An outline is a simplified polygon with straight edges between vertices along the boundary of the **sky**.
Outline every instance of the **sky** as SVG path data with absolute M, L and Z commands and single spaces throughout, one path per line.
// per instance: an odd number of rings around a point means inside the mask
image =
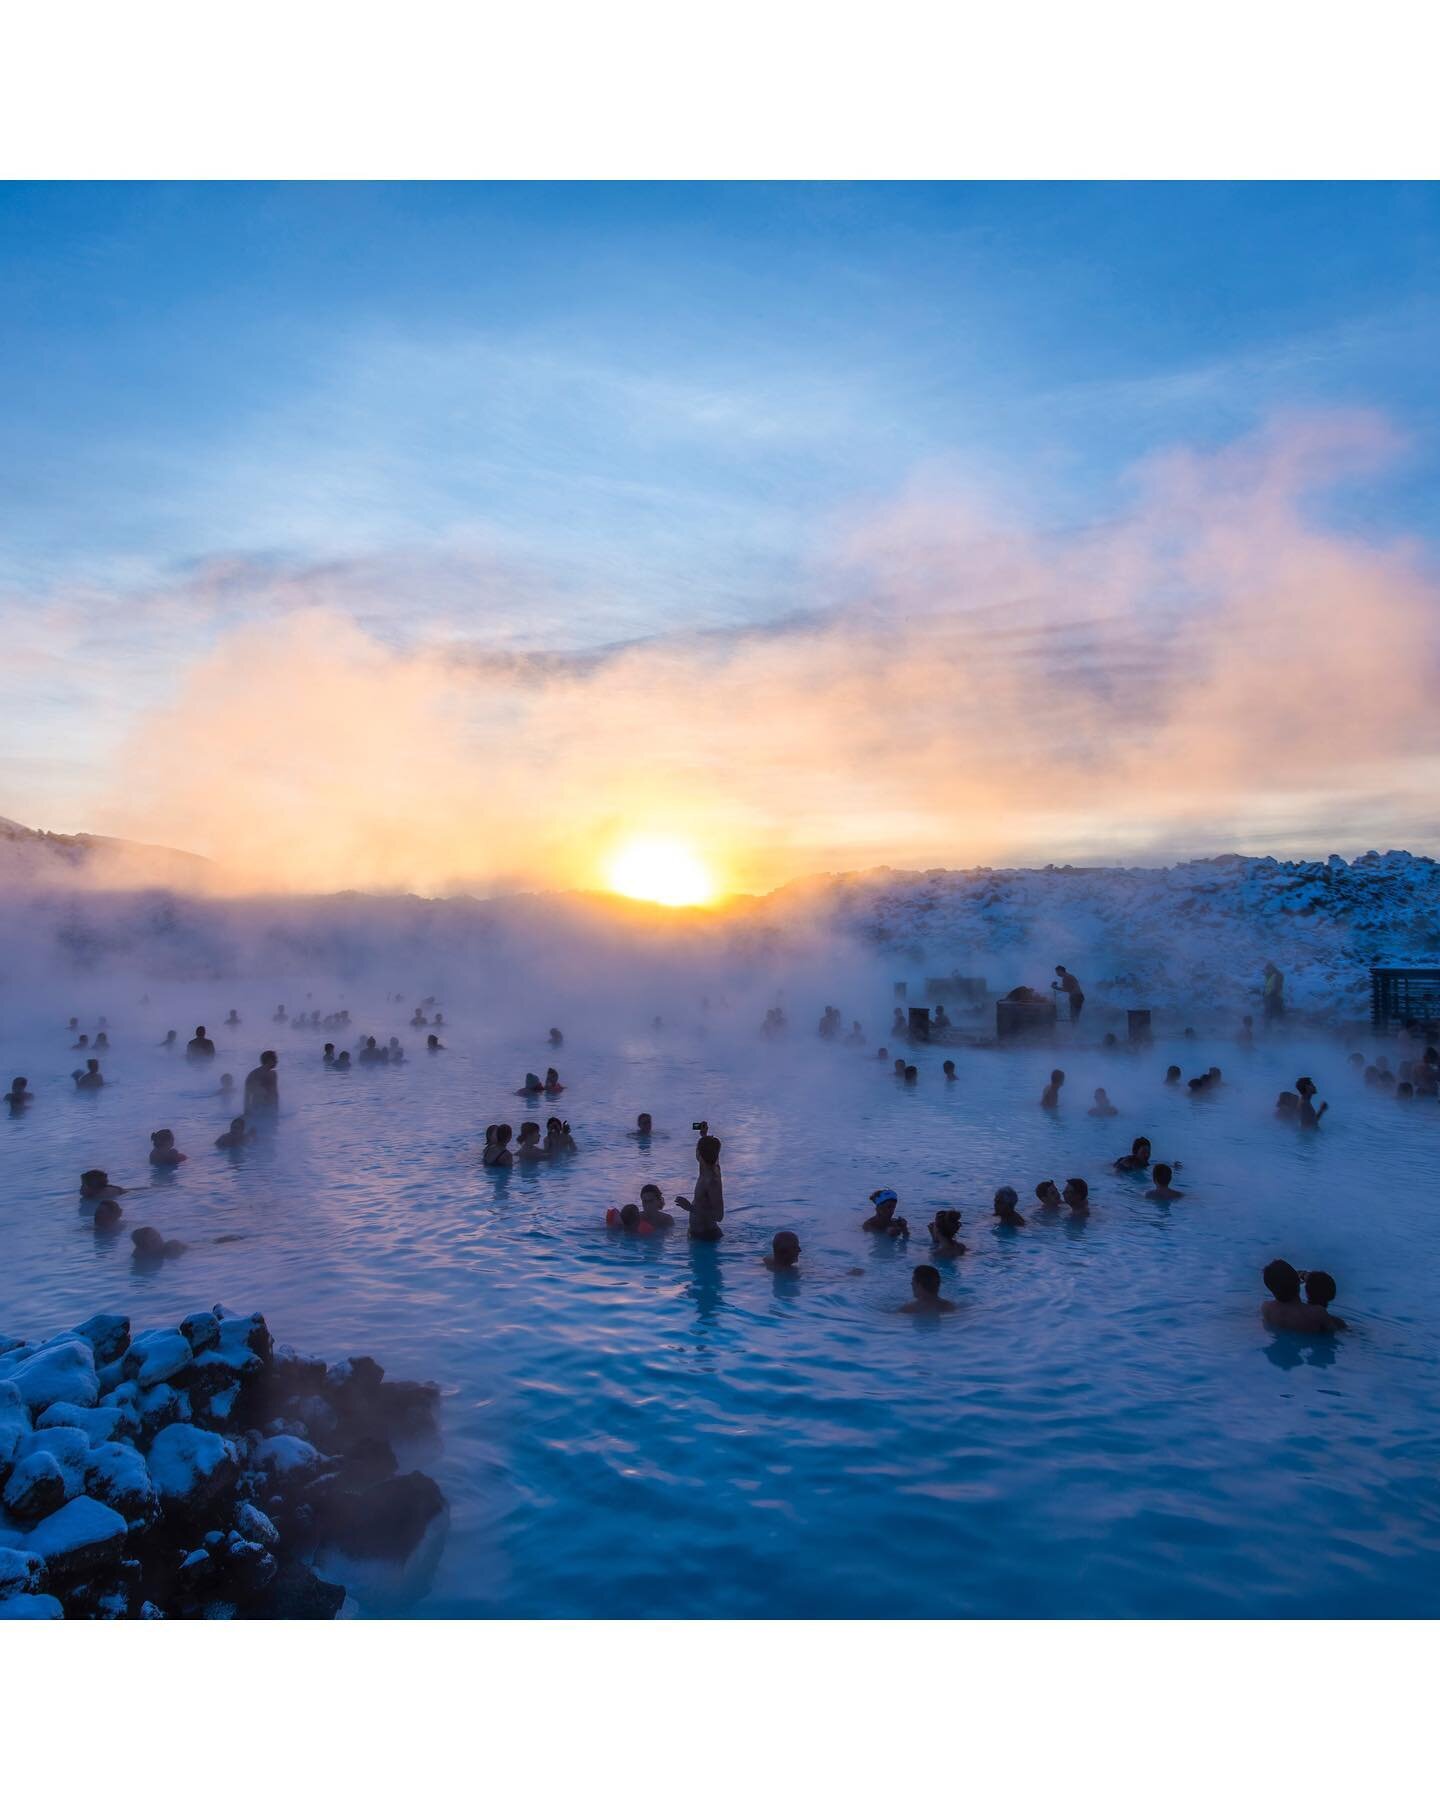
M 587 886 L 637 832 L 695 848 L 726 889 L 851 867 L 1163 860 L 1233 848 L 1287 855 L 1440 846 L 1437 725 L 1440 189 L 1405 185 L 8 184 L 0 203 L 0 814 L 51 830 L 116 832 L 216 856 L 252 886 Z

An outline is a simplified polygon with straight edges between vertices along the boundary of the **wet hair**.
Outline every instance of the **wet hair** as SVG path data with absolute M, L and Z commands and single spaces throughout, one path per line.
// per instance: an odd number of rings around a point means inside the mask
M 487 1148 L 494 1144 L 497 1128 L 494 1124 L 486 1127 L 485 1144 Z
M 1088 1183 L 1084 1178 L 1076 1177 L 1071 1177 L 1066 1180 L 1065 1189 L 1067 1195 L 1073 1191 L 1079 1199 L 1088 1200 L 1089 1192 Z
M 647 1183 L 642 1186 L 640 1192 L 642 1205 L 648 1196 L 652 1196 L 663 1205 L 663 1194 L 661 1189 L 656 1183 Z
M 637 1117 L 637 1128 L 641 1131 L 649 1131 L 652 1127 L 653 1122 L 652 1117 L 648 1112 L 642 1112 Z
M 174 1143 L 174 1131 L 168 1128 L 163 1128 L 151 1133 L 151 1144 L 156 1147 L 163 1147 Z
M 1141 1136 L 1135 1138 L 1132 1142 L 1130 1154 L 1136 1156 L 1144 1155 L 1147 1161 L 1152 1148 L 1151 1142 L 1147 1137 Z
M 1299 1106 L 1299 1095 L 1286 1089 L 1277 1096 L 1276 1107 L 1277 1113 L 1287 1113 L 1296 1111 Z
M 540 1128 L 538 1123 L 534 1121 L 527 1121 L 520 1126 L 520 1140 L 525 1141 L 530 1141 L 539 1137 L 540 1133 Z
M 97 1231 L 107 1230 L 117 1225 L 123 1214 L 123 1209 L 115 1199 L 104 1196 L 97 1205 L 93 1217 L 93 1228 Z
M 906 1066 L 904 1074 L 904 1078 L 907 1083 L 912 1082 L 918 1082 L 918 1066 L 911 1064 Z
M 774 1234 L 772 1242 L 772 1253 L 776 1261 L 787 1264 L 795 1262 L 800 1252 L 800 1244 L 797 1234 L 788 1230 L 782 1230 Z
M 958 1209 L 950 1209 L 936 1212 L 935 1224 L 942 1237 L 953 1240 L 956 1236 L 961 1224 L 961 1215 Z
M 640 1209 L 635 1203 L 628 1203 L 620 1208 L 620 1217 L 622 1224 L 627 1227 L 635 1225 L 640 1217 Z
M 493 1142 L 496 1147 L 502 1147 L 509 1142 L 513 1134 L 512 1128 L 507 1122 L 493 1126 Z
M 721 1140 L 714 1136 L 707 1134 L 700 1138 L 697 1145 L 697 1152 L 699 1159 L 708 1165 L 713 1166 L 718 1163 L 721 1150 Z
M 90 1169 L 81 1173 L 81 1188 L 102 1188 L 108 1185 L 108 1172 L 102 1169 Z
M 1002 1186 L 996 1190 L 994 1197 L 994 1206 L 997 1211 L 1013 1211 L 1018 1202 L 1018 1196 L 1015 1189 L 1009 1186 Z
M 942 1070 L 946 1075 L 954 1074 L 956 1065 L 953 1060 L 946 1060 L 942 1065 Z
M 1276 1300 L 1287 1303 L 1297 1301 L 1300 1296 L 1300 1278 L 1298 1272 L 1286 1260 L 1276 1259 L 1267 1264 L 1262 1273 L 1263 1283 Z
M 1048 1194 L 1053 1193 L 1058 1196 L 1059 1192 L 1053 1179 L 1046 1179 L 1037 1184 L 1034 1191 L 1035 1197 L 1043 1202 Z
M 1169 1185 L 1174 1172 L 1172 1166 L 1164 1163 L 1156 1163 L 1153 1167 L 1152 1172 L 1156 1185 L 1164 1187 Z
M 267 1068 L 274 1067 L 278 1062 L 278 1056 L 276 1052 L 272 1050 L 266 1050 L 261 1053 L 260 1060 L 260 1065 Z
M 932 1264 L 923 1263 L 916 1266 L 912 1273 L 912 1288 L 933 1298 L 939 1295 L 941 1283 L 940 1271 Z
M 1055 1069 L 1051 1071 L 1050 1080 L 1051 1084 L 1059 1084 L 1064 1082 L 1065 1078 L 1064 1070 Z
M 1337 1288 L 1333 1277 L 1326 1271 L 1308 1271 L 1305 1280 L 1305 1298 L 1312 1304 L 1326 1306 L 1336 1298 Z

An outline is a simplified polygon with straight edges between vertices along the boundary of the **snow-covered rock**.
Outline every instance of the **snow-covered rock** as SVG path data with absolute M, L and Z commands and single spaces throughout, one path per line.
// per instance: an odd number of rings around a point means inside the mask
M 99 1394 L 93 1352 L 87 1340 L 71 1337 L 58 1339 L 42 1346 L 15 1367 L 8 1377 L 24 1403 L 37 1412 L 59 1401 L 85 1406 L 93 1405 Z
M 117 1510 L 128 1522 L 143 1518 L 154 1506 L 156 1498 L 148 1464 L 140 1452 L 130 1444 L 101 1443 L 89 1453 L 84 1475 L 85 1492 Z
M 191 1363 L 191 1345 L 180 1331 L 160 1329 L 145 1332 L 134 1338 L 123 1360 L 124 1372 L 142 1391 L 169 1380 Z
M 45 1560 L 47 1582 L 53 1585 L 70 1580 L 111 1558 L 124 1545 L 127 1529 L 125 1520 L 116 1510 L 83 1494 L 71 1500 L 44 1519 L 28 1533 L 22 1546 Z
M 0 1547 L 0 1598 L 7 1598 L 14 1594 L 34 1592 L 45 1569 L 42 1559 L 26 1548 L 8 1546 Z
M 92 1446 L 106 1441 L 115 1436 L 125 1422 L 125 1414 L 119 1406 L 97 1405 L 88 1409 L 67 1402 L 56 1402 L 46 1409 L 36 1421 L 37 1429 L 68 1427 L 82 1431 Z
M 64 1610 L 59 1600 L 50 1594 L 17 1594 L 0 1600 L 0 1621 L 9 1620 L 60 1619 L 64 1617 Z
M 97 1367 L 110 1363 L 123 1356 L 130 1343 L 130 1319 L 124 1315 L 100 1312 L 76 1327 L 76 1334 L 90 1342 Z
M 151 1443 L 147 1459 L 151 1481 L 162 1507 L 192 1512 L 201 1510 L 233 1484 L 239 1473 L 239 1460 L 230 1443 L 218 1434 L 188 1424 L 178 1423 L 166 1426 Z
M 59 1463 L 43 1450 L 20 1458 L 11 1472 L 0 1495 L 5 1507 L 15 1518 L 23 1521 L 38 1519 L 55 1511 L 66 1500 L 66 1476 Z

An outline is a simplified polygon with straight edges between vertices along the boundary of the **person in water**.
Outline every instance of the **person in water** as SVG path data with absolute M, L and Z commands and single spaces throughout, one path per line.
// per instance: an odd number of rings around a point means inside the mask
M 1085 1003 L 1085 999 L 1078 978 L 1063 965 L 1056 965 L 1055 972 L 1058 979 L 1051 984 L 1053 990 L 1063 991 L 1068 996 L 1069 1006 L 1069 1016 L 1072 1023 L 1078 1022 Z
M 178 1033 L 173 1029 L 168 1031 L 158 1047 L 169 1049 L 173 1049 L 178 1040 Z
M 1178 1086 L 1182 1079 L 1182 1071 L 1179 1065 L 1168 1065 L 1163 1085 L 1170 1086 Z
M 1094 1092 L 1094 1103 L 1088 1111 L 1088 1116 L 1108 1118 L 1118 1116 L 1118 1109 L 1112 1105 L 1104 1088 L 1097 1088 Z
M 347 1050 L 339 1052 L 335 1059 L 334 1067 L 336 1071 L 349 1072 L 352 1066 L 351 1053 Z
M 322 1067 L 333 1068 L 336 1058 L 336 1050 L 333 1042 L 326 1042 L 323 1047 L 322 1054 Z
M 97 1236 L 110 1236 L 119 1231 L 124 1210 L 115 1199 L 107 1197 L 100 1200 L 96 1206 L 92 1218 L 92 1227 Z
M 897 1217 L 898 1196 L 893 1189 L 884 1188 L 871 1193 L 870 1198 L 873 1209 L 873 1214 L 862 1222 L 862 1229 L 867 1232 L 888 1236 L 893 1238 L 908 1237 L 908 1222 L 902 1217 Z
M 642 1112 L 637 1117 L 636 1128 L 627 1135 L 643 1142 L 649 1142 L 653 1132 L 653 1123 L 652 1116 L 647 1112 Z
M 558 1072 L 554 1067 L 547 1068 L 544 1086 L 544 1091 L 547 1096 L 554 1096 L 564 1091 L 564 1085 L 560 1080 Z
M 206 1034 L 206 1029 L 202 1024 L 196 1027 L 194 1036 L 187 1044 L 185 1053 L 188 1060 L 200 1060 L 212 1058 L 215 1054 L 215 1045 Z
M 548 1156 L 555 1156 L 574 1153 L 578 1148 L 572 1135 L 567 1121 L 563 1121 L 556 1117 L 551 1117 L 546 1122 L 545 1151 Z
M 1172 1166 L 1164 1163 L 1155 1163 L 1152 1173 L 1153 1185 L 1146 1193 L 1147 1198 L 1167 1201 L 1182 1197 L 1184 1192 L 1172 1186 L 1174 1170 Z
M 996 1190 L 993 1201 L 993 1211 L 998 1223 L 998 1228 L 1007 1229 L 1022 1227 L 1026 1224 L 1025 1218 L 1018 1210 L 1018 1195 L 1013 1187 L 1003 1186 Z
M 1150 1140 L 1146 1137 L 1138 1137 L 1133 1140 L 1130 1152 L 1116 1159 L 1113 1165 L 1116 1172 L 1129 1173 L 1143 1173 L 1149 1168 L 1152 1149 Z
M 5 1097 L 8 1105 L 12 1113 L 17 1113 L 32 1102 L 34 1097 L 28 1088 L 28 1079 L 24 1076 L 16 1076 L 12 1081 Z
M 392 1035 L 389 1039 L 387 1044 L 388 1060 L 392 1066 L 401 1064 L 404 1060 L 404 1050 L 397 1037 Z
M 1328 1310 L 1330 1303 L 1336 1298 L 1337 1287 L 1333 1277 L 1326 1271 L 1309 1271 L 1304 1275 L 1306 1303 L 1324 1313 L 1334 1331 L 1349 1329 L 1347 1321 L 1335 1315 L 1331 1315 Z
M 537 1122 L 531 1121 L 521 1125 L 516 1147 L 515 1156 L 517 1160 L 529 1162 L 544 1159 L 547 1153 L 540 1140 L 540 1127 Z
M 1345 1327 L 1324 1306 L 1308 1304 L 1301 1296 L 1301 1275 L 1286 1260 L 1276 1259 L 1267 1265 L 1262 1274 L 1263 1283 L 1273 1297 L 1261 1306 L 1262 1321 L 1273 1329 L 1316 1335 L 1330 1334 Z
M 959 1239 L 958 1234 L 961 1224 L 961 1212 L 957 1209 L 945 1209 L 937 1212 L 928 1227 L 932 1257 L 954 1259 L 967 1253 L 967 1246 Z
M 896 1077 L 903 1081 L 906 1075 L 907 1065 L 906 1061 L 904 1057 L 895 1057 L 893 1065 L 893 1072 Z
M 662 1191 L 656 1184 L 648 1183 L 642 1187 L 640 1194 L 640 1205 L 643 1216 L 654 1230 L 667 1230 L 673 1228 L 675 1221 L 673 1216 L 666 1210 Z
M 174 1167 L 188 1159 L 185 1153 L 179 1151 L 176 1145 L 173 1131 L 166 1127 L 151 1133 L 152 1148 L 149 1157 L 151 1165 L 157 1167 Z
M 82 1172 L 80 1179 L 80 1198 L 82 1202 L 97 1202 L 104 1199 L 116 1199 L 128 1191 L 123 1187 L 110 1183 L 107 1172 L 102 1169 L 92 1169 Z
M 1299 1122 L 1302 1129 L 1316 1129 L 1328 1106 L 1328 1102 L 1322 1103 L 1317 1110 L 1314 1103 L 1317 1090 L 1313 1080 L 1307 1076 L 1302 1076 L 1296 1080 L 1296 1090 L 1299 1096 Z
M 1041 1107 L 1048 1110 L 1058 1110 L 1060 1091 L 1066 1078 L 1062 1070 L 1056 1069 L 1051 1072 L 1050 1079 L 1043 1092 L 1040 1102 Z
M 653 1227 L 645 1218 L 641 1208 L 633 1203 L 628 1203 L 618 1209 L 611 1206 L 607 1211 L 605 1221 L 608 1228 L 621 1230 L 631 1234 L 648 1236 L 652 1234 Z
M 111 1047 L 107 1031 L 102 1030 L 97 1033 L 94 1043 L 97 1050 L 107 1050 Z
M 942 1072 L 946 1081 L 949 1082 L 957 1080 L 956 1066 L 953 1060 L 946 1060 L 942 1065 Z
M 508 1168 L 512 1166 L 514 1158 L 509 1146 L 513 1129 L 507 1124 L 499 1124 L 487 1128 L 486 1143 L 482 1159 L 485 1167 Z
M 907 1064 L 904 1073 L 904 1080 L 907 1085 L 918 1085 L 918 1066 L 913 1064 Z
M 720 1223 L 724 1216 L 723 1185 L 720 1164 L 721 1141 L 707 1131 L 703 1132 L 696 1145 L 698 1170 L 693 1195 L 689 1200 L 677 1195 L 677 1204 L 689 1214 L 689 1234 L 691 1238 L 714 1242 L 723 1236 Z
M 798 1263 L 801 1249 L 799 1238 L 793 1231 L 782 1230 L 775 1233 L 772 1242 L 771 1253 L 762 1258 L 765 1267 L 775 1273 L 798 1273 Z
M 937 1005 L 933 1023 L 935 1028 L 943 1030 L 950 1030 L 952 1022 L 947 1013 L 944 1005 L 941 1003 Z
M 215 1147 L 225 1150 L 242 1148 L 246 1143 L 254 1141 L 258 1134 L 249 1126 L 242 1115 L 232 1119 L 230 1127 L 215 1140 Z
M 446 1048 L 436 1035 L 432 1033 L 427 1038 L 427 1052 L 432 1055 L 442 1051 Z
M 104 1080 L 98 1060 L 92 1057 L 87 1060 L 85 1069 L 71 1072 L 78 1091 L 92 1091 L 104 1087 Z
M 133 1258 L 136 1263 L 143 1266 L 152 1266 L 164 1260 L 170 1260 L 184 1253 L 188 1246 L 178 1240 L 166 1240 L 159 1231 L 152 1227 L 140 1227 L 132 1231 Z
M 1053 1179 L 1046 1179 L 1038 1183 L 1034 1191 L 1043 1211 L 1048 1212 L 1056 1212 L 1063 1206 L 1062 1194 Z
M 1089 1213 L 1089 1195 L 1088 1184 L 1083 1178 L 1073 1177 L 1067 1179 L 1062 1196 L 1072 1215 L 1085 1215 Z
M 229 1012 L 225 1021 L 226 1026 L 232 1028 L 238 1027 L 242 1021 L 236 1010 L 233 1007 Z
M 259 1065 L 247 1075 L 244 1088 L 244 1110 L 247 1116 L 259 1113 L 274 1113 L 278 1108 L 278 1054 L 272 1050 L 265 1050 L 261 1055 Z
M 897 1309 L 902 1313 L 914 1315 L 948 1313 L 956 1311 L 955 1303 L 940 1296 L 940 1271 L 932 1264 L 920 1264 L 913 1269 L 911 1278 L 912 1298 Z
M 531 1072 L 526 1072 L 522 1087 L 514 1091 L 517 1096 L 534 1099 L 540 1097 L 544 1091 L 544 1084 L 539 1076 Z
M 1300 1095 L 1287 1089 L 1277 1096 L 1274 1115 L 1277 1121 L 1298 1127 L 1300 1115 Z

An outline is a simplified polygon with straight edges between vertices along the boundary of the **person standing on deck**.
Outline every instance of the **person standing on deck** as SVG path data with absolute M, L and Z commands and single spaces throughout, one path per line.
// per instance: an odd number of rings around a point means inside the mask
M 1056 965 L 1055 973 L 1059 979 L 1052 983 L 1052 989 L 1060 989 L 1069 997 L 1069 1016 L 1072 1023 L 1078 1022 L 1085 1000 L 1078 978 L 1063 965 Z

